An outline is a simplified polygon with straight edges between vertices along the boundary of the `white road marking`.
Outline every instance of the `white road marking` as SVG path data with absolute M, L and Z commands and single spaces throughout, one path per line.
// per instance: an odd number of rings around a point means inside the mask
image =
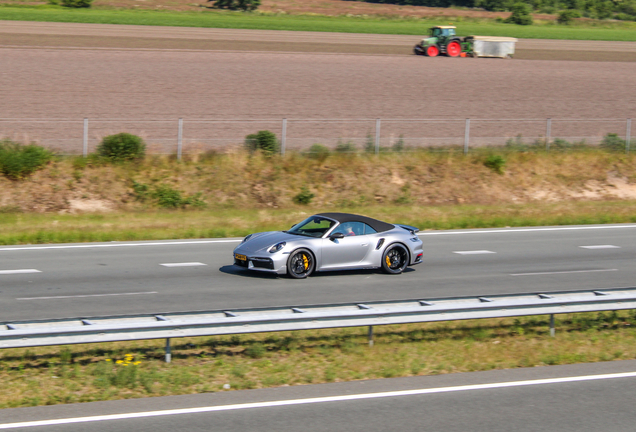
M 21 422 L 0 424 L 0 429 L 6 429 L 92 422 L 142 418 L 199 413 L 229 411 L 245 409 L 277 407 L 330 402 L 334 402 L 420 395 L 455 392 L 517 387 L 538 385 L 567 383 L 636 377 L 636 372 L 620 373 L 531 380 L 469 385 L 396 391 L 311 398 L 237 404 L 165 410 L 81 417 Z
M 180 267 L 199 266 L 206 266 L 206 264 L 198 262 L 185 262 L 181 263 L 168 263 L 160 264 L 160 266 L 169 267 Z
M 80 295 L 58 296 L 38 297 L 22 298 L 18 298 L 15 300 L 32 300 L 55 299 L 79 298 L 92 297 L 96 297 L 119 296 L 143 295 L 154 294 L 158 293 L 154 291 L 152 292 L 144 292 L 122 293 L 101 294 L 85 295 Z
M 612 249 L 621 248 L 620 246 L 610 245 L 592 245 L 588 246 L 579 246 L 580 248 L 589 249 Z
M 595 270 L 587 270 L 567 271 L 545 272 L 524 273 L 514 274 L 509 274 L 512 276 L 519 276 L 540 275 L 544 275 L 563 274 L 580 273 L 601 272 L 618 271 L 618 269 L 599 269 Z
M 41 271 L 34 269 L 18 269 L 16 270 L 0 270 L 0 275 L 13 274 L 22 274 L 37 273 L 41 273 Z
M 188 241 L 141 243 L 124 243 L 102 244 L 83 244 L 73 245 L 51 246 L 36 246 L 14 247 L 0 248 L 0 251 L 33 250 L 62 249 L 91 248 L 102 248 L 125 247 L 148 246 L 184 245 L 185 244 L 200 244 L 223 243 L 230 243 L 241 242 L 243 239 L 220 239 L 218 240 Z
M 532 228 L 510 229 L 483 230 L 455 231 L 432 231 L 420 232 L 417 234 L 421 236 L 434 235 L 452 235 L 475 234 L 502 233 L 530 232 L 553 231 L 585 230 L 604 229 L 619 229 L 636 228 L 636 225 L 612 225 L 608 226 L 601 225 L 597 226 L 579 226 L 573 227 L 569 226 L 559 227 Z
M 486 254 L 495 254 L 496 252 L 485 250 L 474 250 L 472 251 L 453 251 L 453 253 L 463 255 L 467 255 Z

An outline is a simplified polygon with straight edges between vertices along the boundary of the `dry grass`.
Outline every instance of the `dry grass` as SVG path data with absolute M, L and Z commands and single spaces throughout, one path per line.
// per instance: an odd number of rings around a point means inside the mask
M 376 327 L 375 347 L 367 346 L 366 328 L 360 328 L 173 340 L 173 364 L 163 364 L 163 341 L 149 341 L 75 346 L 61 350 L 56 347 L 4 350 L 0 367 L 0 384 L 4 390 L 0 396 L 0 408 L 221 391 L 227 383 L 234 389 L 243 389 L 392 377 L 422 375 L 615 360 L 636 358 L 635 332 L 636 312 L 557 316 L 557 337 L 549 337 L 547 317 L 457 322 Z

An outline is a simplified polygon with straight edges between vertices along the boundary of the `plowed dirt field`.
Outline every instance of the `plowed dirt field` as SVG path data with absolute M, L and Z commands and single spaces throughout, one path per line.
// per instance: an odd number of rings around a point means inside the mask
M 520 41 L 518 57 L 512 60 L 429 58 L 407 55 L 417 38 L 400 36 L 347 35 L 181 29 L 140 29 L 136 37 L 132 27 L 33 23 L 23 24 L 2 22 L 0 32 L 2 118 L 73 119 L 74 123 L 43 123 L 7 121 L 0 122 L 0 135 L 21 139 L 36 139 L 64 147 L 81 145 L 81 119 L 122 119 L 117 122 L 91 123 L 91 146 L 102 134 L 126 130 L 153 138 L 158 145 L 175 142 L 177 117 L 186 119 L 185 136 L 193 141 L 223 144 L 227 136 L 243 137 L 246 132 L 262 129 L 280 130 L 280 119 L 366 119 L 370 121 L 290 125 L 289 135 L 298 138 L 297 146 L 306 146 L 325 138 L 364 137 L 374 132 L 375 119 L 503 119 L 487 127 L 473 122 L 471 135 L 484 137 L 537 136 L 546 133 L 545 118 L 610 120 L 597 123 L 555 123 L 552 136 L 575 137 L 601 136 L 608 132 L 625 133 L 625 118 L 636 117 L 636 76 L 632 62 L 612 61 L 523 60 L 523 49 L 547 52 L 554 58 L 581 56 L 593 57 L 600 52 L 617 57 L 636 56 L 636 43 L 613 44 L 614 51 L 604 50 L 601 42 L 569 42 L 559 44 L 570 48 L 564 51 L 545 41 Z M 464 122 L 418 123 L 382 122 L 382 138 L 395 140 L 397 136 L 462 139 L 464 132 Z M 192 119 L 273 119 L 241 125 L 238 129 L 230 124 L 215 125 L 187 124 Z M 167 120 L 162 123 L 124 122 L 132 119 Z M 512 119 L 538 119 L 531 126 Z

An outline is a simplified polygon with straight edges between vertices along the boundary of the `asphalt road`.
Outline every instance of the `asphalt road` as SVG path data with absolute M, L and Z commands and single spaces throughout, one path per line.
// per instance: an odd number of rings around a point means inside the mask
M 98 432 L 132 430 L 140 432 L 181 430 L 190 432 L 235 430 L 255 432 L 262 431 L 365 431 L 469 431 L 478 432 L 547 431 L 576 432 L 608 430 L 614 432 L 635 430 L 636 413 L 633 409 L 636 361 L 627 361 L 417 377 L 289 387 L 207 394 L 1 410 L 0 415 L 0 428 L 21 431 L 71 432 L 88 430 Z M 42 422 L 23 424 L 19 422 Z
M 13 246 L 0 248 L 0 322 L 50 318 L 223 309 L 285 305 L 292 306 L 326 303 L 481 295 L 636 286 L 636 267 L 634 263 L 636 248 L 636 225 L 601 225 L 597 226 L 423 232 L 424 263 L 394 277 L 374 270 L 320 273 L 305 280 L 296 280 L 237 268 L 232 265 L 232 251 L 239 239 L 222 239 L 125 243 Z

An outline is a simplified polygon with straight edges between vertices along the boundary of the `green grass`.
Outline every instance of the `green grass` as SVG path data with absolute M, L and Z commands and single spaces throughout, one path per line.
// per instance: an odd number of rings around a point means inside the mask
M 440 20 L 425 20 L 417 19 L 338 17 L 299 15 L 273 15 L 220 11 L 182 12 L 88 9 L 66 9 L 58 6 L 22 7 L 2 5 L 0 9 L 0 19 L 5 20 L 88 23 L 164 26 L 222 28 L 332 32 L 386 34 L 420 35 L 425 34 L 431 25 L 448 24 L 448 19 Z M 560 26 L 553 24 L 526 26 L 497 23 L 492 21 L 478 22 L 453 18 L 453 23 L 457 25 L 461 35 L 482 34 L 497 36 L 506 36 L 522 38 L 592 40 L 636 41 L 636 23 L 594 23 L 584 26 Z
M 255 232 L 285 229 L 313 212 L 327 211 L 321 208 L 261 209 L 219 209 L 211 210 L 124 212 L 96 214 L 50 214 L 21 213 L 12 208 L 0 208 L 0 245 L 124 241 L 228 237 L 240 237 Z M 423 230 L 527 226 L 571 225 L 619 223 L 636 223 L 636 202 L 628 201 L 565 202 L 541 204 L 537 203 L 518 205 L 387 206 L 359 207 L 339 207 L 335 210 L 359 213 L 396 223 L 401 223 L 416 226 Z
M 384 326 L 375 326 L 375 346 L 368 347 L 365 328 L 356 328 L 181 339 L 173 339 L 172 364 L 164 363 L 163 340 L 5 350 L 0 351 L 0 408 L 17 407 L 223 391 L 228 384 L 231 390 L 409 376 L 631 359 L 636 358 L 636 316 L 633 311 L 615 313 L 590 313 L 556 316 L 556 338 L 549 337 L 548 316 Z

